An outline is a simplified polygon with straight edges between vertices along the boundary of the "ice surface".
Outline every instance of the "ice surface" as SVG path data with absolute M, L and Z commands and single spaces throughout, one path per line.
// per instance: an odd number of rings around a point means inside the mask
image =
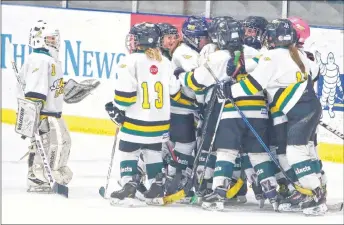
M 154 206 L 139 208 L 124 208 L 111 206 L 107 200 L 102 199 L 98 193 L 99 187 L 105 184 L 112 146 L 113 138 L 108 136 L 101 136 L 72 133 L 72 147 L 69 164 L 74 173 L 74 177 L 69 185 L 70 195 L 69 200 L 54 194 L 35 194 L 26 192 L 26 186 L 27 164 L 26 159 L 19 161 L 20 157 L 25 154 L 27 150 L 28 140 L 22 140 L 14 131 L 14 126 L 2 124 L 2 223 L 22 223 L 47 224 L 51 223 L 114 224 L 118 223 L 165 224 L 187 223 L 198 224 L 238 224 L 242 223 L 267 224 L 289 224 L 294 223 L 321 224 L 344 224 L 343 214 L 331 214 L 321 217 L 306 217 L 301 214 L 285 214 L 264 210 L 260 212 L 248 212 L 243 205 L 240 210 L 236 209 L 232 212 L 208 212 L 199 208 L 182 205 L 173 205 L 164 207 Z M 334 202 L 343 201 L 343 164 L 324 163 L 324 168 L 327 173 L 329 182 L 328 187 L 328 202 Z M 116 188 L 116 179 L 119 170 L 117 160 L 113 168 L 113 178 L 110 184 L 110 192 Z M 249 202 L 254 203 L 254 197 L 250 188 L 248 195 Z

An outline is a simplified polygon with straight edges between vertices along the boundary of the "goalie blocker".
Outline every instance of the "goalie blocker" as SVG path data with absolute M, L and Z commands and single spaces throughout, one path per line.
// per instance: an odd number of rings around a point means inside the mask
M 15 127 L 15 131 L 25 137 L 30 137 L 30 138 L 34 137 L 34 134 L 38 129 L 40 112 L 42 107 L 42 102 L 36 102 L 26 99 L 18 98 L 18 110 L 16 122 Z

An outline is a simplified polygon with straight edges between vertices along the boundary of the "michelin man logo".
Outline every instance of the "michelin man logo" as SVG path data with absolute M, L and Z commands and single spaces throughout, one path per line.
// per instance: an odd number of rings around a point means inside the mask
M 343 89 L 342 84 L 340 79 L 340 75 L 339 66 L 335 62 L 334 54 L 331 52 L 329 52 L 327 58 L 327 62 L 323 62 L 321 58 L 321 53 L 316 50 L 315 55 L 316 61 L 320 69 L 320 73 L 323 77 L 323 82 L 322 91 L 320 99 L 321 104 L 324 109 L 328 105 L 328 112 L 330 117 L 334 119 L 335 115 L 333 108 L 335 104 L 337 98 L 341 103 L 343 100 Z M 338 92 L 336 91 L 338 87 Z M 340 93 L 340 95 L 337 94 Z

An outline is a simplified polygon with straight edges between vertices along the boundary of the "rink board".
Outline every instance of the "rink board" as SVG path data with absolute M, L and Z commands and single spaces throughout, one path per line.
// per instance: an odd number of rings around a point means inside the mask
M 171 16 L 94 11 L 69 9 L 6 5 L 2 4 L 1 56 L 2 90 L 2 123 L 14 124 L 17 105 L 17 89 L 16 80 L 11 67 L 11 60 L 15 61 L 19 68 L 32 50 L 27 44 L 28 40 L 28 32 L 33 23 L 40 19 L 44 19 L 49 23 L 59 27 L 61 34 L 60 58 L 65 81 L 72 78 L 78 81 L 93 78 L 98 79 L 101 83 L 97 90 L 83 101 L 77 104 L 64 104 L 63 116 L 67 123 L 70 131 L 103 135 L 113 135 L 115 131 L 115 126 L 109 119 L 104 107 L 105 103 L 113 99 L 113 90 L 116 79 L 117 64 L 128 54 L 125 44 L 125 38 L 131 26 L 136 23 L 145 21 L 154 22 L 168 22 L 174 24 L 180 31 L 181 25 L 185 18 L 181 16 Z M 311 35 L 304 47 L 313 52 L 318 51 L 321 60 L 322 72 L 320 79 L 315 86 L 318 91 L 318 96 L 324 100 L 334 97 L 334 102 L 326 106 L 323 112 L 322 121 L 343 133 L 343 111 L 344 107 L 343 94 L 339 90 L 339 86 L 343 86 L 344 82 L 343 67 L 343 30 L 311 28 Z M 319 128 L 320 155 L 323 160 L 343 163 L 343 141 L 323 128 Z M 331 91 L 326 89 L 329 84 L 329 78 L 335 75 L 333 71 L 338 71 L 338 80 L 333 86 Z M 334 110 L 334 115 L 328 111 L 330 107 Z M 322 96 L 331 92 L 330 96 Z M 334 61 L 330 60 L 333 55 Z

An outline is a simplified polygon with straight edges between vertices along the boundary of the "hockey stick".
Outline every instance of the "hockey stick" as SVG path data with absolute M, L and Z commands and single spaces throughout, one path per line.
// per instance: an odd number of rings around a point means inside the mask
M 111 173 L 113 165 L 113 162 L 115 151 L 116 146 L 117 142 L 117 138 L 120 127 L 117 126 L 116 129 L 115 133 L 115 137 L 113 146 L 111 154 L 111 158 L 110 163 L 108 169 L 108 173 L 105 187 L 103 186 L 99 188 L 99 193 L 103 198 L 107 199 L 106 196 L 107 191 L 109 183 L 110 177 L 111 177 Z
M 196 142 L 197 144 L 196 157 L 195 155 L 192 171 L 190 172 L 190 176 L 187 181 L 182 190 L 168 196 L 163 197 L 164 204 L 171 204 L 180 200 L 186 197 L 186 195 L 190 190 L 192 187 L 195 177 L 198 164 L 200 155 L 201 155 L 201 150 L 204 142 L 209 119 L 212 111 L 214 107 L 216 98 L 217 98 L 215 94 L 213 94 L 210 99 L 207 108 L 204 121 L 202 132 L 201 136 L 197 138 Z M 215 90 L 216 86 L 214 89 Z
M 233 100 L 234 99 L 228 99 L 234 107 L 238 112 L 245 123 L 252 132 L 264 149 L 269 155 L 271 159 L 281 171 L 288 181 L 292 184 L 295 189 L 301 193 L 307 195 L 312 196 L 314 195 L 312 191 L 308 189 L 306 189 L 295 184 L 288 176 L 279 163 L 275 157 L 268 148 L 263 141 L 249 122 L 246 117 L 238 107 Z M 206 62 L 204 65 L 206 68 L 208 70 L 215 80 L 218 85 L 220 82 L 218 78 L 216 77 L 214 73 L 208 65 Z
M 201 186 L 204 178 L 207 165 L 207 163 L 211 154 L 211 150 L 212 150 L 214 144 L 217 131 L 219 125 L 221 120 L 221 118 L 225 104 L 225 101 L 223 101 L 221 105 L 220 114 L 219 112 L 218 118 L 216 123 L 214 132 L 212 138 L 210 146 L 208 151 L 206 161 L 205 159 L 205 164 L 204 168 L 200 177 L 199 183 L 199 187 Z M 237 194 L 244 183 L 244 182 L 240 177 L 235 184 L 227 191 L 226 196 L 228 199 L 232 198 Z M 215 91 L 213 94 L 216 95 Z M 195 201 L 195 200 L 196 199 L 192 200 Z M 197 190 L 196 193 L 197 195 Z
M 69 190 L 67 186 L 63 185 L 60 184 L 56 182 L 52 175 L 52 172 L 49 164 L 48 159 L 44 150 L 43 144 L 40 136 L 37 131 L 36 133 L 35 131 L 34 137 L 37 149 L 37 153 L 39 154 L 42 160 L 43 164 L 44 170 L 48 178 L 49 184 L 53 192 L 62 195 L 67 198 L 68 198 L 68 194 Z M 21 88 L 24 96 L 25 96 L 25 92 L 23 83 L 21 81 L 18 70 L 17 66 L 14 61 L 13 63 L 12 61 L 12 65 L 14 72 L 14 73 Z
M 225 102 L 224 100 L 221 104 L 221 108 L 219 113 L 218 118 L 216 122 L 215 128 L 211 141 L 210 146 L 207 153 L 207 157 L 205 161 L 205 165 L 201 175 L 199 179 L 199 186 L 201 186 L 202 185 L 205 174 L 205 173 L 207 166 L 208 161 L 211 154 L 212 150 L 216 135 L 218 127 L 220 123 L 221 118 L 224 106 L 225 106 Z M 211 93 L 216 96 L 216 94 L 215 92 Z M 198 190 L 199 191 L 198 189 L 196 192 L 196 194 Z
M 327 124 L 321 121 L 318 123 L 323 127 L 329 131 L 333 134 L 342 139 L 343 141 L 344 139 L 344 134 L 343 134 L 339 131 L 331 127 Z

